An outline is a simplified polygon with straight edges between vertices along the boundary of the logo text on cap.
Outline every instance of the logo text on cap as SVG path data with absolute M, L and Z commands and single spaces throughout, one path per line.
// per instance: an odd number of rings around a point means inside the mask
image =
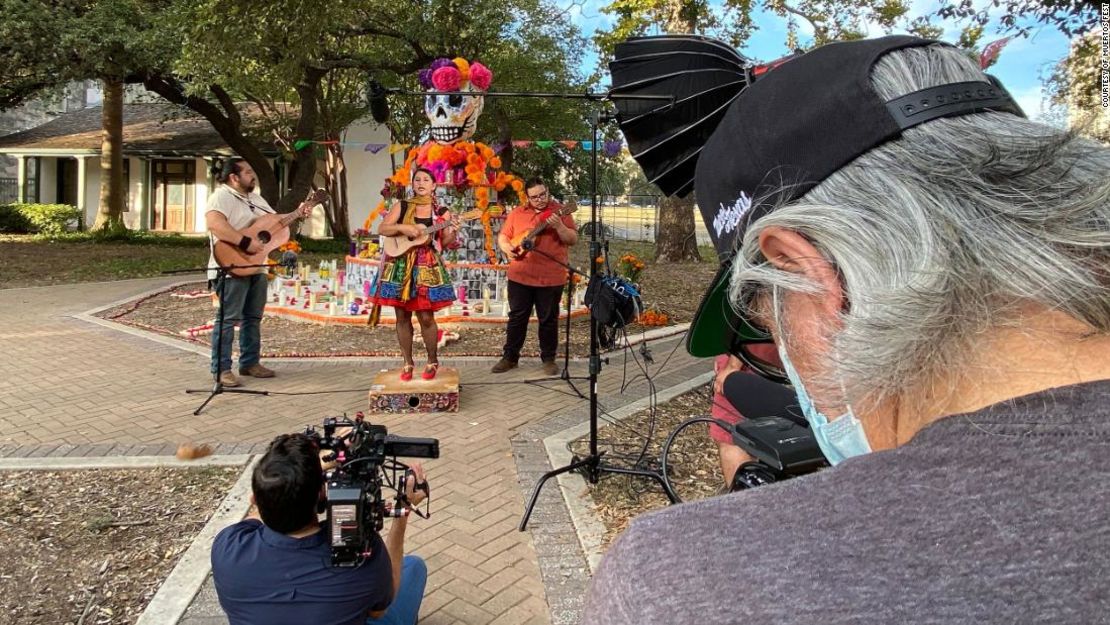
M 730 234 L 735 231 L 744 216 L 751 208 L 751 199 L 745 192 L 741 192 L 739 196 L 732 205 L 727 207 L 722 203 L 719 210 L 713 220 L 713 225 L 718 241 L 724 236 Z

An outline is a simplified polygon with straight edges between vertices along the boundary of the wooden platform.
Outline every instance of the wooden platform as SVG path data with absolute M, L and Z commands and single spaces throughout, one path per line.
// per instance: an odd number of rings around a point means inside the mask
M 412 380 L 406 382 L 400 380 L 400 368 L 381 371 L 374 376 L 369 392 L 369 413 L 408 413 L 457 412 L 459 404 L 459 378 L 457 370 L 449 367 L 440 367 L 435 380 L 425 380 L 420 377 L 423 367 L 417 366 Z

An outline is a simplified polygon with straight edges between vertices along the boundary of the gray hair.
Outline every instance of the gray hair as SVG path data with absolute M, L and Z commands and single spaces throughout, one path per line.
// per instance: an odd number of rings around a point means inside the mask
M 842 331 L 829 333 L 831 353 L 827 376 L 813 380 L 816 387 L 843 389 L 849 402 L 880 401 L 917 389 L 940 372 L 960 373 L 986 329 L 1008 325 L 1022 327 L 1020 308 L 1030 303 L 1067 314 L 1089 325 L 1097 334 L 1110 332 L 1110 149 L 1060 129 L 1005 114 L 991 112 L 936 120 L 905 131 L 902 137 L 874 149 L 837 171 L 808 193 L 757 221 L 746 233 L 735 262 L 730 294 L 734 306 L 743 309 L 778 289 L 812 291 L 817 287 L 768 263 L 759 250 L 758 237 L 763 230 L 776 225 L 804 235 L 839 271 L 848 304 L 841 314 Z M 944 83 L 986 79 L 971 59 L 951 47 L 936 45 L 885 54 L 872 71 L 872 84 L 884 101 Z

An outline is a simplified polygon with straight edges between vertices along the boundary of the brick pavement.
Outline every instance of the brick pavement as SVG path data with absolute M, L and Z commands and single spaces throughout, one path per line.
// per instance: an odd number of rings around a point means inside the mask
M 371 372 L 394 363 L 382 361 L 269 361 L 280 376 L 271 380 L 249 380 L 248 388 L 289 392 L 316 392 L 311 395 L 267 396 L 221 395 L 199 417 L 191 414 L 205 395 L 185 395 L 184 388 L 210 388 L 205 355 L 87 322 L 73 316 L 178 281 L 179 277 L 0 291 L 0 444 L 0 456 L 28 457 L 172 454 L 181 441 L 216 444 L 218 454 L 258 451 L 276 434 L 298 430 L 325 417 L 363 410 Z M 538 384 L 486 385 L 490 382 L 521 382 L 539 372 L 526 362 L 519 370 L 492 379 L 487 361 L 444 362 L 458 367 L 463 385 L 460 413 L 425 415 L 387 415 L 375 419 L 397 434 L 435 437 L 441 440 L 441 459 L 427 463 L 433 486 L 433 518 L 411 523 L 407 545 L 428 560 L 430 574 L 421 623 L 576 623 L 587 568 L 555 485 L 547 488 L 526 533 L 516 532 L 525 492 L 548 465 L 539 443 L 544 436 L 585 420 L 585 405 L 561 380 Z M 603 403 L 609 410 L 644 396 L 647 387 L 642 380 L 621 392 L 621 356 L 616 356 L 598 384 Z M 655 382 L 659 389 L 705 372 L 709 364 L 689 358 L 680 347 Z M 226 622 L 214 603 L 209 583 L 181 623 L 193 625 Z M 656 359 L 663 360 L 676 340 L 655 343 Z M 585 363 L 572 362 L 572 375 L 585 375 Z

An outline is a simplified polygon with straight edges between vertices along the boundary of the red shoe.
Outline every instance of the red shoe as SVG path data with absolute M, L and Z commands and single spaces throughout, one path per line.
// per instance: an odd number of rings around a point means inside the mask
M 435 378 L 438 370 L 439 363 L 437 362 L 435 363 L 428 363 L 422 373 L 422 378 L 425 380 L 431 380 Z
M 400 375 L 400 380 L 406 382 L 411 381 L 413 377 L 414 365 L 407 364 L 402 367 Z

